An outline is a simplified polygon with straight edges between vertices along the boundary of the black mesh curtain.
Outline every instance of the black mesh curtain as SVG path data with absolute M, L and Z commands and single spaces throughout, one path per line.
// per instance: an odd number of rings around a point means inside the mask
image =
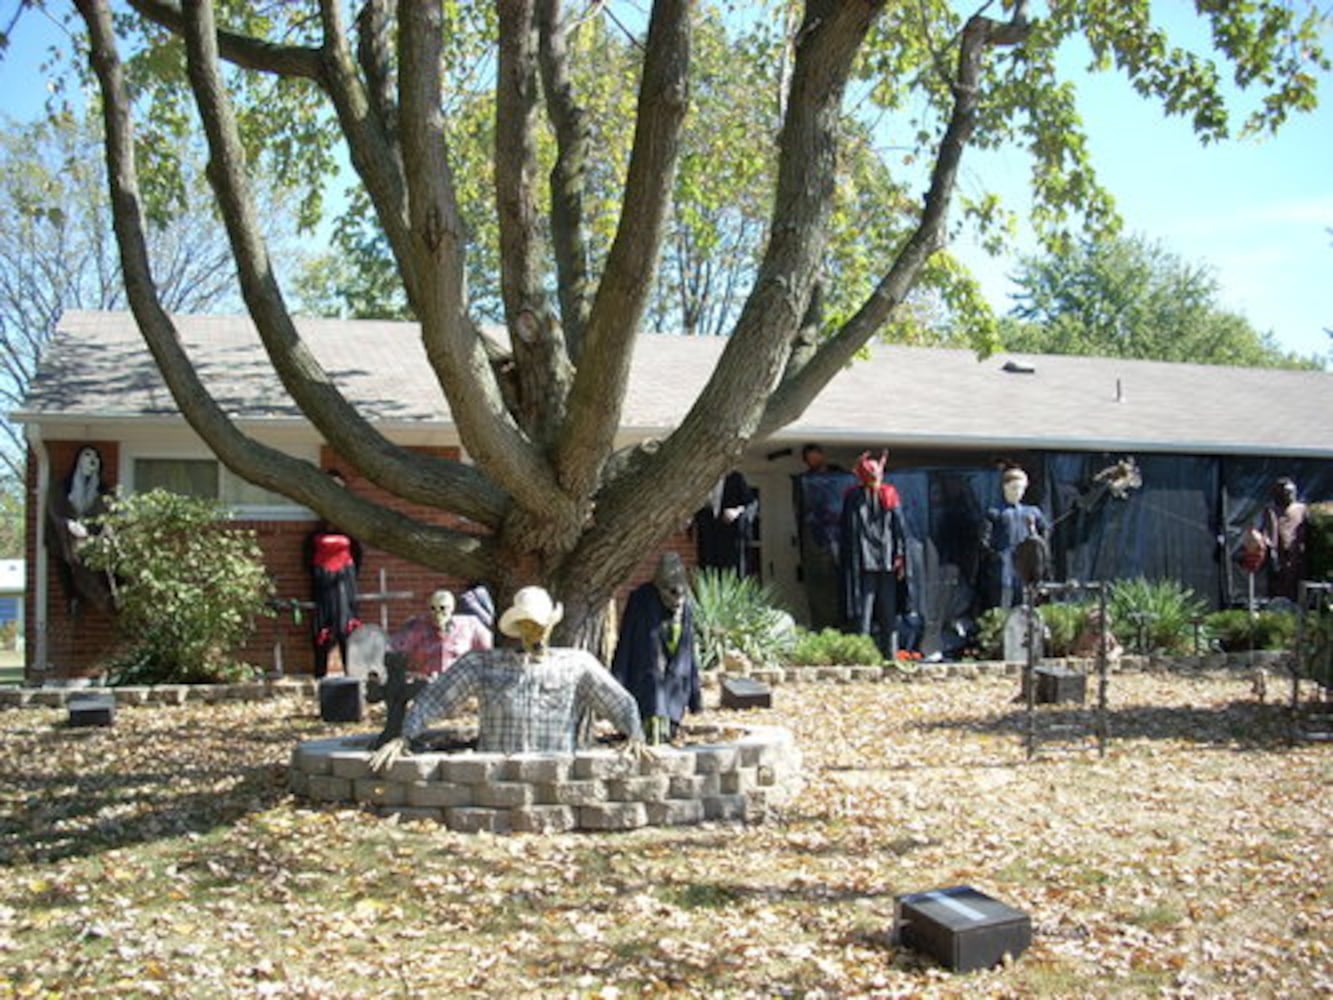
M 1170 455 L 1135 455 L 1144 484 L 1121 501 L 1095 486 L 1094 477 L 1123 455 L 1058 454 L 1048 456 L 1047 469 L 1057 520 L 1052 539 L 1054 573 L 1063 580 L 1108 580 L 1144 577 L 1150 580 L 1176 579 L 1213 605 L 1222 597 L 1222 578 L 1219 571 L 1220 469 L 1218 460 L 1206 457 Z
M 1261 511 L 1270 499 L 1273 485 L 1278 478 L 1289 477 L 1296 483 L 1299 499 L 1311 503 L 1333 500 L 1333 462 L 1311 459 L 1229 457 L 1222 460 L 1222 509 L 1228 559 L 1224 567 L 1224 598 L 1227 603 L 1239 603 L 1247 598 L 1246 574 L 1235 562 L 1242 534 L 1248 527 L 1259 527 Z M 1256 593 L 1260 598 L 1267 595 L 1267 575 L 1261 571 L 1256 578 Z

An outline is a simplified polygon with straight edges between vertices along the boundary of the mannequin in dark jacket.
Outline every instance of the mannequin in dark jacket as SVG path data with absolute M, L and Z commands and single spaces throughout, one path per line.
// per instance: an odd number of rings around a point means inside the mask
M 637 701 L 647 743 L 664 743 L 675 733 L 685 712 L 698 712 L 701 708 L 700 674 L 695 653 L 692 611 L 685 568 L 678 554 L 663 554 L 653 579 L 634 589 L 627 603 L 612 664 L 612 674 Z
M 839 549 L 842 607 L 852 629 L 873 636 L 884 656 L 894 655 L 894 634 L 899 584 L 906 579 L 905 536 L 898 494 L 893 486 L 882 481 L 887 455 L 874 460 L 867 451 L 860 456 L 853 471 L 861 484 L 848 491 L 844 499 L 841 519 Z

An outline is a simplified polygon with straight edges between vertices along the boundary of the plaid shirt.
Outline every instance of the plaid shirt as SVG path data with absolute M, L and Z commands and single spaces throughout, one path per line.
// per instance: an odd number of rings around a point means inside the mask
M 571 752 L 576 748 L 578 723 L 586 709 L 608 719 L 618 730 L 633 739 L 643 738 L 637 705 L 631 696 L 590 653 L 575 648 L 548 649 L 539 659 L 509 648 L 469 653 L 437 677 L 411 702 L 403 726 L 403 735 L 409 742 L 423 732 L 432 719 L 446 714 L 472 695 L 479 701 L 479 751 L 508 753 L 529 752 Z

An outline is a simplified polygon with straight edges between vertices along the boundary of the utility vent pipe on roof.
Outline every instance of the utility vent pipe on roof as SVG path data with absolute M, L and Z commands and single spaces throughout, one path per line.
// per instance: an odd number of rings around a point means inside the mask
M 1012 360 L 1008 360 L 1002 367 L 1002 370 L 1009 373 L 1032 374 L 1036 372 L 1035 366 L 1030 363 Z

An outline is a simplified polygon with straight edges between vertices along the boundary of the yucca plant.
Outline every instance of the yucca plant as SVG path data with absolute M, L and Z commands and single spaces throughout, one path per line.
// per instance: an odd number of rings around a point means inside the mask
M 1153 653 L 1186 654 L 1194 651 L 1195 621 L 1207 611 L 1205 603 L 1188 587 L 1175 580 L 1150 581 L 1142 577 L 1114 582 L 1110 590 L 1110 609 L 1119 636 L 1129 651 L 1141 654 Z
M 1290 648 L 1294 640 L 1297 626 L 1297 615 L 1290 613 L 1267 611 L 1258 611 L 1252 616 L 1247 609 L 1230 609 L 1209 614 L 1205 619 L 1204 626 L 1210 639 L 1216 640 L 1225 651 L 1278 650 Z
M 706 670 L 718 668 L 727 652 L 739 653 L 755 665 L 772 665 L 790 648 L 793 636 L 790 628 L 783 628 L 788 616 L 775 607 L 772 591 L 753 577 L 742 577 L 731 571 L 706 569 L 696 572 L 692 580 L 696 645 L 701 668 Z
M 1058 603 L 1045 605 L 1040 608 L 1040 614 L 1045 630 L 1045 651 L 1047 655 L 1054 657 L 1072 656 L 1076 642 L 1088 626 L 1093 606 L 1085 603 Z

